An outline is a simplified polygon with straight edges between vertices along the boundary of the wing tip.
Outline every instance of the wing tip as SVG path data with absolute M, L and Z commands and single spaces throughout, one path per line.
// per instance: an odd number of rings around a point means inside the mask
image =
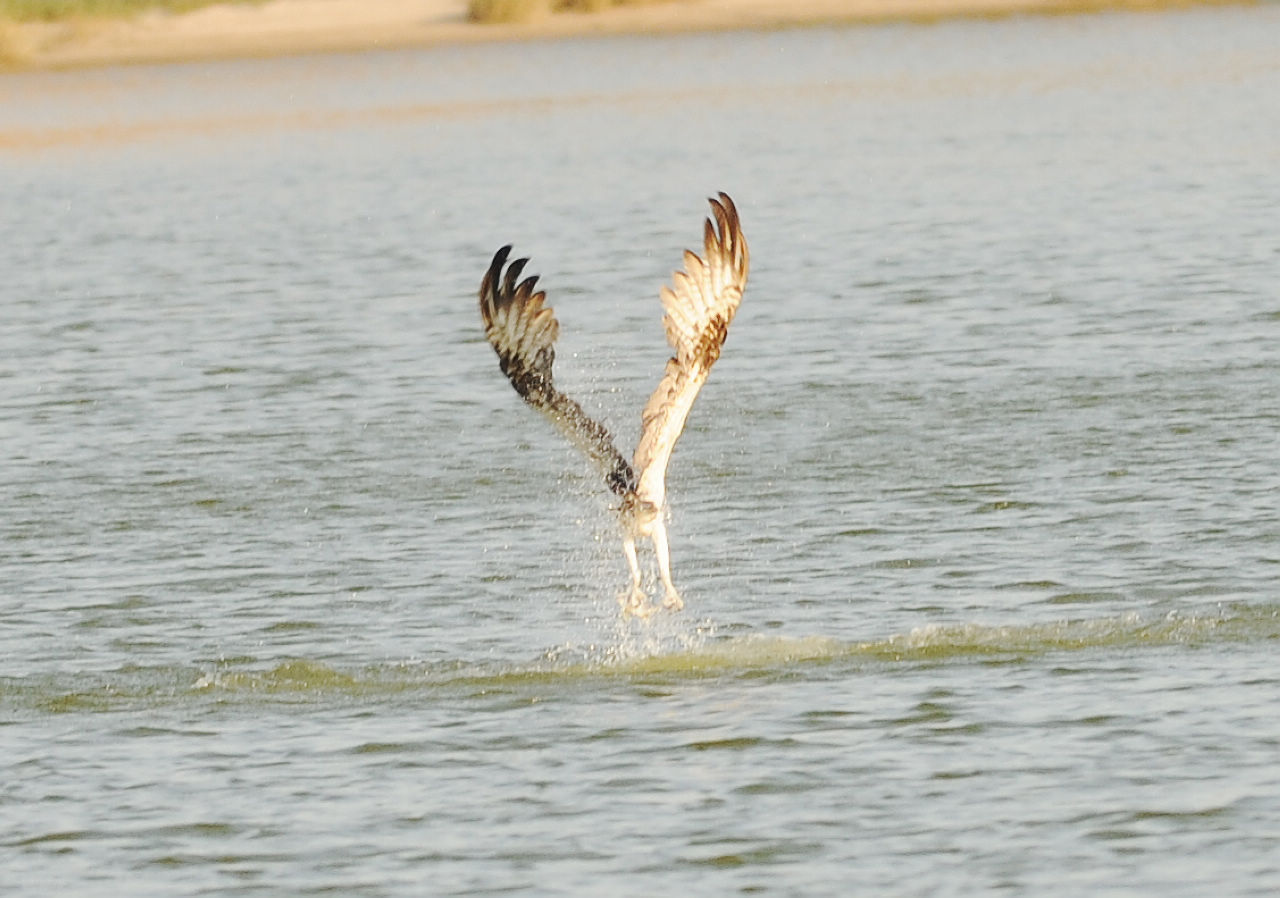
M 722 255 L 731 260 L 733 267 L 739 271 L 741 279 L 744 283 L 749 269 L 749 250 L 742 230 L 740 217 L 734 201 L 725 191 L 719 191 L 717 198 L 709 198 L 715 223 L 714 228 L 710 218 L 705 221 L 705 240 L 707 252 L 710 256 L 713 247 Z
M 512 244 L 506 244 L 496 251 L 482 280 L 479 292 L 479 305 L 484 325 L 488 328 L 501 311 L 514 303 L 522 304 L 534 295 L 534 288 L 540 276 L 534 275 L 518 282 L 519 277 L 531 259 L 525 257 L 509 260 L 513 249 Z
M 723 191 L 718 191 L 716 197 L 708 198 L 709 202 L 715 207 L 725 212 L 727 216 L 736 221 L 738 217 L 736 206 L 730 195 Z
M 745 239 L 742 234 L 740 217 L 735 204 L 729 194 L 718 190 L 717 197 L 707 198 L 712 208 L 712 216 L 705 221 L 704 239 L 709 255 L 713 246 L 732 258 L 737 258 L 741 247 L 741 255 L 745 257 Z

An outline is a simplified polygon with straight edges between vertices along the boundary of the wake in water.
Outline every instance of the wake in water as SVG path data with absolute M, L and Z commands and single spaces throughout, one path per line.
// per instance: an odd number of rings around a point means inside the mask
M 1171 646 L 1253 642 L 1280 638 L 1280 605 L 1221 607 L 1217 613 L 1168 613 L 1158 618 L 1131 613 L 1119 616 L 1017 625 L 927 625 L 880 640 L 853 642 L 817 635 L 795 637 L 758 634 L 719 636 L 710 621 L 685 630 L 674 625 L 637 631 L 620 625 L 617 643 L 552 648 L 527 665 L 484 664 L 406 665 L 366 670 L 352 680 L 367 685 L 389 673 L 388 688 L 447 688 L 487 684 L 495 688 L 525 682 L 583 682 L 660 676 L 674 679 L 745 675 L 792 675 L 840 664 L 852 672 L 885 665 L 909 665 L 979 659 L 1030 660 L 1052 655 L 1137 650 Z M 298 680 L 297 661 L 264 672 L 225 673 L 204 683 L 202 688 L 285 690 L 306 685 Z M 335 672 L 321 664 L 315 672 L 319 688 L 335 687 Z
M 689 628 L 649 628 L 650 632 L 619 632 L 615 643 L 556 647 L 525 663 L 459 661 L 376 664 L 347 668 L 301 658 L 271 661 L 265 667 L 245 658 L 198 671 L 187 667 L 135 667 L 109 672 L 0 680 L 0 710 L 33 713 L 75 713 L 162 706 L 208 700 L 217 702 L 266 700 L 293 703 L 367 702 L 393 699 L 398 696 L 462 698 L 596 688 L 621 681 L 674 683 L 720 677 L 769 679 L 811 676 L 849 676 L 896 667 L 996 660 L 1034 665 L 1041 658 L 1092 653 L 1136 652 L 1162 647 L 1260 643 L 1280 639 L 1280 604 L 1255 605 L 1239 604 L 1206 611 L 1149 616 L 1139 614 L 1016 625 L 928 625 L 879 640 L 856 642 L 815 635 L 797 637 L 759 634 L 720 636 L 709 622 Z

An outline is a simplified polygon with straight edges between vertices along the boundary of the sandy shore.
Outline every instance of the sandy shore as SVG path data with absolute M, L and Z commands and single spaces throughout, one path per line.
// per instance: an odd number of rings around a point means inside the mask
M 523 24 L 481 25 L 466 21 L 467 0 L 276 0 L 259 6 L 215 6 L 184 14 L 149 13 L 131 20 L 85 20 L 57 23 L 0 24 L 0 61 L 17 68 L 64 68 L 99 65 L 356 50 L 608 34 L 631 34 L 745 28 L 773 28 L 833 23 L 1079 12 L 1107 9 L 1161 9 L 1248 0 L 699 0 L 626 6 L 591 14 L 561 13 Z

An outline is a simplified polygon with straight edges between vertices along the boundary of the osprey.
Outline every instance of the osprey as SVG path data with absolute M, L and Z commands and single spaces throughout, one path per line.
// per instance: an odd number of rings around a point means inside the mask
M 635 540 L 646 537 L 652 541 L 664 590 L 663 606 L 676 611 L 684 605 L 672 582 L 665 522 L 665 475 L 669 458 L 696 398 L 719 354 L 744 291 L 750 259 L 736 208 L 724 192 L 710 200 L 713 215 L 704 222 L 704 258 L 686 250 L 683 271 L 674 272 L 673 286 L 660 289 L 666 337 L 675 354 L 667 361 L 664 375 L 643 409 L 641 438 L 630 462 L 619 452 L 606 428 L 586 414 L 578 403 L 556 389 L 553 379 L 554 345 L 560 327 L 544 291 L 535 291 L 538 276 L 519 279 L 529 259 L 523 258 L 507 264 L 512 246 L 503 246 L 494 256 L 479 290 L 479 304 L 487 339 L 498 355 L 500 367 L 524 401 L 547 416 L 560 432 L 599 468 L 610 490 L 621 499 L 619 513 L 623 529 L 623 547 L 632 578 L 630 591 L 620 598 L 625 613 L 644 617 L 655 611 L 642 587 Z

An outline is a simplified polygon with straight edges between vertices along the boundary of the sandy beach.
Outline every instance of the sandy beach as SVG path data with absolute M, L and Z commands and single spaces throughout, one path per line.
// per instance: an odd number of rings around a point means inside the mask
M 154 12 L 130 19 L 82 19 L 64 22 L 0 23 L 0 60 L 9 68 L 67 68 L 100 65 L 393 48 L 488 41 L 559 38 L 595 34 L 631 34 L 747 28 L 780 28 L 822 24 L 1080 12 L 1110 9 L 1159 9 L 1220 3 L 1224 0 L 708 0 L 630 5 L 595 13 L 558 13 L 520 24 L 478 24 L 467 21 L 467 0 L 274 0 L 261 5 L 221 5 L 182 14 Z

